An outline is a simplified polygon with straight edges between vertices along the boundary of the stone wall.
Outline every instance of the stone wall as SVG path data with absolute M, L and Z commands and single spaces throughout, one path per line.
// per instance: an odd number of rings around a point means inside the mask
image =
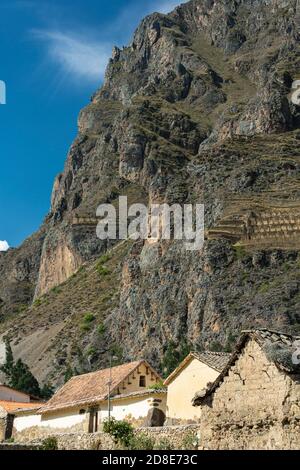
M 56 436 L 59 450 L 114 450 L 116 447 L 112 438 L 108 435 L 102 432 L 90 434 L 86 433 L 60 434 Z
M 0 442 L 5 439 L 6 429 L 6 418 L 2 416 L 0 416 Z
M 300 218 L 300 211 L 299 204 L 288 207 L 279 207 L 271 206 L 263 208 L 266 197 L 258 204 L 254 203 L 253 199 L 247 199 L 236 200 L 234 204 L 226 208 L 226 212 L 222 219 L 218 221 L 217 225 L 208 231 L 208 238 L 212 239 L 225 238 L 235 242 L 239 241 L 241 245 L 246 246 L 282 248 L 286 249 L 288 247 L 296 249 L 299 248 Z M 281 201 L 281 204 L 285 205 L 287 201 Z
M 176 450 L 185 449 L 197 449 L 199 441 L 200 435 L 200 424 L 190 424 L 192 425 L 176 426 L 168 426 L 152 428 L 141 428 L 136 431 L 137 434 L 143 434 L 151 438 L 155 441 L 155 446 L 161 443 L 167 441 L 171 444 L 172 448 Z
M 16 450 L 27 450 L 25 451 L 32 450 L 39 450 L 39 445 L 37 444 L 28 444 L 30 445 L 23 444 L 9 443 L 5 442 L 1 443 L 0 441 L 0 451 L 7 450 L 15 451 Z
M 178 450 L 182 448 L 192 447 L 197 448 L 199 431 L 199 425 L 190 425 L 188 426 L 176 426 L 153 428 L 141 428 L 135 431 L 137 435 L 142 434 L 152 438 L 156 445 L 168 442 L 174 449 Z M 109 435 L 102 432 L 89 434 L 87 433 L 70 433 L 50 434 L 51 436 L 55 436 L 57 440 L 59 450 L 113 450 L 117 448 L 113 440 Z M 42 444 L 43 439 L 47 437 L 46 433 L 38 438 L 30 439 L 28 435 L 27 441 L 23 439 L 15 441 L 15 445 L 21 446 L 25 444 L 35 447 Z
M 220 386 L 202 408 L 200 449 L 300 449 L 300 393 L 299 376 L 289 376 L 281 371 L 269 360 L 256 342 L 251 340 L 246 346 L 243 352 Z
M 13 416 L 8 414 L 0 409 L 0 442 L 8 438 L 11 434 L 11 432 L 13 424 Z

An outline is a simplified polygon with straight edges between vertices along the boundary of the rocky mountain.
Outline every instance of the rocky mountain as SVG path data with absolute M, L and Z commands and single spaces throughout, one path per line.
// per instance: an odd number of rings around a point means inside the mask
M 26 361 L 41 381 L 50 380 L 58 384 L 69 369 L 88 370 L 107 364 L 109 354 L 118 355 L 120 360 L 144 357 L 159 367 L 168 348 L 180 349 L 188 342 L 193 348 L 230 349 L 241 329 L 264 326 L 295 332 L 300 330 L 300 107 L 291 100 L 293 82 L 300 78 L 300 6 L 298 0 L 193 0 L 178 7 L 168 15 L 155 13 L 144 19 L 136 31 L 130 45 L 122 49 L 115 48 L 107 68 L 104 84 L 93 96 L 90 104 L 80 112 L 78 123 L 79 133 L 69 152 L 65 167 L 54 183 L 50 212 L 39 230 L 20 247 L 0 254 L 0 329 L 2 336 L 0 351 L 3 357 L 3 337 L 12 338 L 15 355 Z M 203 203 L 205 207 L 206 240 L 202 251 L 187 251 L 181 241 L 105 243 L 96 237 L 96 208 L 101 202 L 117 204 L 119 195 L 128 195 L 129 202 L 160 203 Z

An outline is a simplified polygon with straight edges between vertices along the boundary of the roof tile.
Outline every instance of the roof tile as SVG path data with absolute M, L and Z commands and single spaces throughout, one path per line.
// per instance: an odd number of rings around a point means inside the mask
M 98 371 L 73 377 L 60 389 L 55 394 L 40 411 L 42 414 L 51 411 L 61 409 L 70 408 L 78 405 L 83 406 L 91 405 L 107 399 L 108 389 L 108 384 L 110 377 L 110 369 L 108 368 Z M 146 361 L 141 360 L 139 361 L 133 362 L 114 367 L 111 370 L 111 392 L 115 389 L 132 373 L 143 363 L 150 367 Z M 154 373 L 160 378 L 156 372 L 151 368 Z

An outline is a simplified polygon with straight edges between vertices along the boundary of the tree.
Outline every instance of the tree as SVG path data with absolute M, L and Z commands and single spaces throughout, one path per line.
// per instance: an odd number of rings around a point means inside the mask
M 66 383 L 75 375 L 73 369 L 70 364 L 68 364 L 65 372 L 64 379 L 64 383 Z
M 36 379 L 31 372 L 28 366 L 19 358 L 15 363 L 12 350 L 9 342 L 7 339 L 6 344 L 6 360 L 3 366 L 0 367 L 0 370 L 5 374 L 8 385 L 13 388 L 22 392 L 39 397 L 41 393 L 38 381 Z
M 162 369 L 165 377 L 167 377 L 170 373 L 174 371 L 186 356 L 191 352 L 192 346 L 183 339 L 177 347 L 174 341 L 170 341 L 165 352 L 161 365 L 161 369 Z
M 13 368 L 13 372 L 12 372 L 10 381 L 12 387 L 16 389 L 35 396 L 40 396 L 40 388 L 38 382 L 31 372 L 28 366 L 20 359 L 18 359 Z
M 41 398 L 45 399 L 46 400 L 50 399 L 53 395 L 55 391 L 53 385 L 49 384 L 51 383 L 45 383 L 41 389 L 40 394 Z
M 6 354 L 6 360 L 3 366 L 0 367 L 0 369 L 6 376 L 10 376 L 10 375 L 12 372 L 14 364 L 13 353 L 11 348 L 10 343 L 8 339 L 7 338 L 5 342 Z

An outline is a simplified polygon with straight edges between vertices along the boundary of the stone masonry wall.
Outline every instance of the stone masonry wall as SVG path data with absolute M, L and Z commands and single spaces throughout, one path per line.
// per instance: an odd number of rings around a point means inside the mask
M 0 442 L 5 439 L 6 422 L 6 418 L 0 416 Z
M 156 446 L 164 441 L 168 441 L 171 445 L 173 449 L 178 450 L 190 448 L 191 449 L 197 449 L 199 441 L 200 433 L 200 426 L 198 423 L 197 425 L 191 424 L 192 425 L 178 426 L 169 426 L 150 428 L 141 428 L 136 431 L 137 434 L 144 434 L 151 438 L 155 441 L 155 446 Z
M 224 379 L 224 381 L 212 396 L 207 404 L 203 405 L 201 429 L 200 449 L 300 449 L 300 392 L 299 377 L 291 377 L 280 371 L 273 363 L 269 362 L 264 353 L 256 342 L 252 340 L 246 346 L 243 353 Z
M 188 426 L 176 426 L 153 428 L 141 428 L 135 431 L 138 434 L 148 435 L 146 436 L 153 438 L 156 446 L 166 441 L 171 444 L 172 448 L 178 450 L 182 448 L 197 448 L 198 444 L 199 425 L 190 425 Z M 102 432 L 89 434 L 87 433 L 69 433 L 51 434 L 51 436 L 55 436 L 57 440 L 59 450 L 113 450 L 117 448 L 113 440 L 109 435 Z M 23 439 L 14 443 L 18 446 L 25 444 L 33 446 L 42 444 L 43 439 L 47 438 L 46 434 L 42 433 L 39 438 L 35 437 L 35 439 L 30 440 L 28 436 L 27 442 Z
M 13 416 L 8 414 L 2 410 L 0 410 L 0 442 L 6 439 L 11 433 L 12 428 L 13 424 Z

